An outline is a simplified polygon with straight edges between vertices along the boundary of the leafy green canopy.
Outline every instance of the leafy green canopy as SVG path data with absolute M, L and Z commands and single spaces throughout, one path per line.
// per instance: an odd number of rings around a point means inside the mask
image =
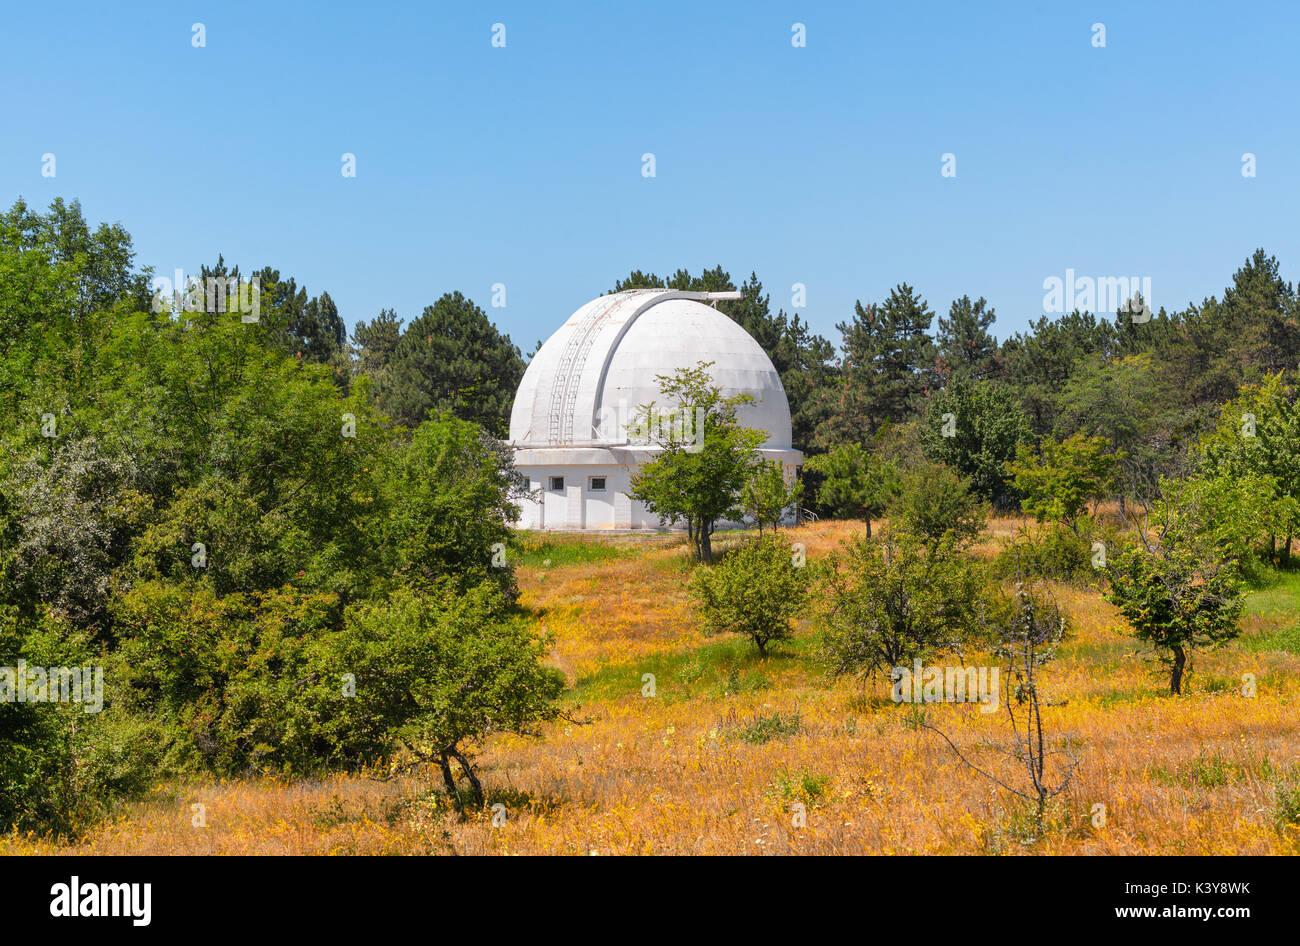
M 661 391 L 670 406 L 667 414 L 684 419 L 683 424 L 667 425 L 655 421 L 665 413 L 654 403 L 640 406 L 636 425 L 645 431 L 659 430 L 658 451 L 633 474 L 631 496 L 666 523 L 685 521 L 698 560 L 711 561 L 711 536 L 718 520 L 741 518 L 740 497 L 749 478 L 756 451 L 767 434 L 738 424 L 737 407 L 753 400 L 749 394 L 724 396 L 709 374 L 710 361 L 691 368 L 678 369 L 672 376 L 657 375 Z
M 702 628 L 706 634 L 740 633 L 752 641 L 764 656 L 770 643 L 791 638 L 792 619 L 801 610 L 809 580 L 807 570 L 788 545 L 773 535 L 758 538 L 727 553 L 716 566 L 695 571 L 689 588 L 699 604 L 704 619 Z
M 1165 497 L 1152 504 L 1148 522 L 1139 530 L 1140 544 L 1109 558 L 1107 574 L 1111 585 L 1106 599 L 1117 607 L 1133 629 L 1134 636 L 1153 645 L 1159 657 L 1170 665 L 1170 693 L 1178 695 L 1192 650 L 1220 645 L 1239 635 L 1238 619 L 1243 606 L 1239 563 L 1225 559 L 1216 544 L 1218 530 L 1206 527 L 1213 520 L 1201 506 L 1213 495 L 1190 485 L 1167 480 L 1160 483 Z
M 27 662 L 104 668 L 103 711 L 85 715 L 79 706 L 0 703 L 0 824 L 74 831 L 167 771 L 305 771 L 378 762 L 410 744 L 443 766 L 453 757 L 475 784 L 468 746 L 502 728 L 528 733 L 551 714 L 562 680 L 540 667 L 546 645 L 517 616 L 508 524 L 519 482 L 506 447 L 470 420 L 435 413 L 412 431 L 392 426 L 375 403 L 369 378 L 339 384 L 341 325 L 326 293 L 315 299 L 266 270 L 259 322 L 244 322 L 232 311 L 153 312 L 144 277 L 131 269 L 130 239 L 119 227 L 89 231 L 75 205 L 36 215 L 21 203 L 0 219 L 0 400 L 15 422 L 0 430 L 0 667 Z

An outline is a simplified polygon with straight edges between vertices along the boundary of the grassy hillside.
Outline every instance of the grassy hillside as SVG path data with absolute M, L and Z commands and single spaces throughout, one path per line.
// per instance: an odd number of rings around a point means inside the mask
M 1067 853 L 1158 854 L 1300 853 L 1300 573 L 1249 595 L 1242 639 L 1227 648 L 1198 655 L 1184 697 L 1169 697 L 1165 676 L 1094 590 L 1057 586 L 1055 594 L 1075 629 L 1041 679 L 1049 699 L 1047 730 L 1080 758 L 1072 788 L 1052 808 L 1047 832 L 1036 837 L 1021 802 L 964 766 L 940 737 L 920 726 L 921 710 L 888 701 L 886 683 L 829 682 L 818 662 L 814 627 L 762 660 L 746 642 L 700 636 L 684 586 L 689 567 L 684 541 L 674 537 L 571 537 L 532 539 L 518 571 L 524 605 L 554 637 L 553 660 L 572 683 L 568 720 L 550 727 L 543 741 L 504 737 L 479 748 L 490 805 L 504 805 L 505 822 L 494 827 L 491 810 L 459 818 L 430 770 L 383 780 L 384 773 L 308 782 L 265 779 L 164 787 L 71 847 L 86 853 L 726 853 Z M 931 705 L 923 716 L 971 753 L 1007 738 L 1006 712 L 984 715 L 971 706 Z M 815 559 L 861 528 L 861 524 L 828 522 L 787 534 Z M 30 837 L 0 841 L 0 854 L 68 849 Z M 1257 697 L 1239 693 L 1245 673 L 1256 675 Z M 806 827 L 791 823 L 794 804 L 806 806 Z M 655 696 L 642 696 L 644 674 L 655 675 Z M 195 805 L 202 805 L 207 827 L 194 827 Z M 1097 805 L 1105 805 L 1105 827 L 1093 826 Z M 1010 523 L 994 521 L 990 533 L 1007 534 Z

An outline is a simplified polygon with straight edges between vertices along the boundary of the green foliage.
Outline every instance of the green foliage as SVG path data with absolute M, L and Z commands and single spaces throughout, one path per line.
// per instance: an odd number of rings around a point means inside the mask
M 822 446 L 851 442 L 863 443 L 885 423 L 898 423 L 911 417 L 922 402 L 924 391 L 935 378 L 935 348 L 928 332 L 934 315 L 923 298 L 904 282 L 893 289 L 885 302 L 879 305 L 856 303 L 852 321 L 836 325 L 844 339 L 839 378 L 824 394 L 826 419 L 818 426 L 816 440 Z
M 1075 311 L 1056 320 L 1044 316 L 1030 324 L 1028 332 L 1016 333 L 1003 343 L 1001 353 L 1003 375 L 1015 384 L 1034 433 L 1040 437 L 1056 428 L 1060 397 L 1072 377 L 1092 356 L 1109 356 L 1114 346 L 1114 330 L 1111 324 L 1090 313 Z
M 512 499 L 522 493 L 522 482 L 514 473 L 508 452 L 473 424 L 443 415 L 420 424 L 406 448 L 391 455 L 384 465 L 382 489 L 386 514 L 379 526 L 388 570 L 403 582 L 420 587 L 449 578 L 463 588 L 490 580 L 512 601 L 516 592 L 513 571 L 504 552 L 514 536 L 508 525 L 519 517 Z
M 806 568 L 794 562 L 790 547 L 774 536 L 758 538 L 730 552 L 716 565 L 698 570 L 692 578 L 689 588 L 701 607 L 704 634 L 733 633 L 743 635 L 753 641 L 762 655 L 770 642 L 788 639 L 792 634 L 792 619 L 801 608 L 809 580 Z
M 791 514 L 797 515 L 803 491 L 802 484 L 793 477 L 787 478 L 784 466 L 778 461 L 759 458 L 752 466 L 741 492 L 740 507 L 746 515 L 758 523 L 761 534 L 764 524 L 770 524 L 774 532 L 783 518 Z
M 830 557 L 819 585 L 819 601 L 826 629 L 822 648 L 833 674 L 868 677 L 957 649 L 984 632 L 987 600 L 978 566 L 957 551 L 955 536 L 949 532 L 929 544 L 908 533 L 886 532 L 875 539 L 860 538 Z
M 1289 534 L 1296 519 L 1297 499 L 1280 493 L 1275 477 L 1248 472 L 1235 475 L 1226 472 L 1195 474 L 1184 480 L 1163 480 L 1163 488 L 1168 498 L 1195 506 L 1199 520 L 1197 528 L 1204 536 L 1207 545 L 1218 550 L 1220 557 L 1235 561 L 1246 578 L 1259 581 L 1265 575 L 1275 536 Z M 1269 555 L 1260 554 L 1266 548 Z
M 776 775 L 775 786 L 779 797 L 787 801 L 799 801 L 807 805 L 813 805 L 822 800 L 831 781 L 829 776 L 802 770 L 794 771 L 783 769 Z
M 748 395 L 724 396 L 707 371 L 712 363 L 701 363 L 694 368 L 680 369 L 670 376 L 657 376 L 661 391 L 671 405 L 667 413 L 681 422 L 665 425 L 656 421 L 665 414 L 653 403 L 640 406 L 636 427 L 646 431 L 659 431 L 658 453 L 642 464 L 632 478 L 631 498 L 639 500 L 664 523 L 685 521 L 697 559 L 708 562 L 712 559 L 711 536 L 719 519 L 739 519 L 742 514 L 738 505 L 757 451 L 767 434 L 738 424 L 737 407 L 753 399 Z
M 327 593 L 306 593 L 290 588 L 261 593 L 219 595 L 203 584 L 183 585 L 153 581 L 138 584 L 115 603 L 116 629 L 121 641 L 110 663 L 117 708 L 156 722 L 160 729 L 159 747 L 166 769 L 232 775 L 271 771 L 304 772 L 375 759 L 382 749 L 375 732 L 355 731 L 340 722 L 345 706 L 339 674 L 329 672 L 328 641 L 340 621 L 338 596 Z
M 796 712 L 786 715 L 776 712 L 767 715 L 759 714 L 738 729 L 735 734 L 739 740 L 753 744 L 763 744 L 778 738 L 785 738 L 797 734 L 801 727 L 800 714 Z
M 398 318 L 394 309 L 383 309 L 371 322 L 358 321 L 353 331 L 353 343 L 357 355 L 356 374 L 378 380 L 386 375 L 390 362 L 402 336 L 401 327 L 403 320 Z
M 168 768 L 234 775 L 270 771 L 306 773 L 333 767 L 353 768 L 385 757 L 404 745 L 431 754 L 458 751 L 463 743 L 503 731 L 529 733 L 538 720 L 553 718 L 564 679 L 542 665 L 546 645 L 509 613 L 507 603 L 491 582 L 465 589 L 444 584 L 421 591 L 399 587 L 389 598 L 360 602 L 341 616 L 336 596 L 286 589 L 268 594 L 215 596 L 209 589 L 149 583 L 131 590 L 118 605 L 122 641 L 112 664 L 122 708 L 157 721 L 164 760 Z
M 353 376 L 338 310 L 326 292 L 314 297 L 272 268 L 261 269 L 260 321 L 244 323 L 229 305 L 196 311 L 152 311 L 145 275 L 132 270 L 129 236 L 116 226 L 90 231 L 75 204 L 37 215 L 20 202 L 0 220 L 0 404 L 15 421 L 0 432 L 0 664 L 102 665 L 107 689 L 104 712 L 84 715 L 79 705 L 0 703 L 0 826 L 76 832 L 163 773 L 313 772 L 360 765 L 431 745 L 446 774 L 448 756 L 478 785 L 462 746 L 498 730 L 533 731 L 564 682 L 539 664 L 545 649 L 509 609 L 515 592 L 508 525 L 520 487 L 508 448 L 466 420 L 434 415 L 413 432 L 394 430 L 376 408 L 370 378 Z M 452 406 L 483 405 L 499 421 L 518 380 L 517 352 L 481 326 L 455 326 L 468 303 L 449 296 L 438 313 L 450 338 L 506 358 L 489 375 L 505 393 L 496 407 L 458 379 Z M 361 359 L 385 380 L 398 320 L 384 314 L 361 334 Z M 225 281 L 239 276 L 220 259 L 202 274 Z M 344 674 L 357 678 L 358 696 L 344 693 Z
M 1290 832 L 1294 833 L 1300 830 L 1300 786 L 1277 785 L 1275 790 L 1274 821 L 1279 832 Z
M 898 477 L 893 465 L 880 455 L 858 444 L 843 444 L 832 448 L 829 452 L 808 459 L 804 468 L 821 475 L 821 482 L 817 492 L 817 502 L 829 515 L 862 519 L 867 523 L 867 535 L 871 532 L 871 519 L 881 515 L 898 490 Z
M 1217 427 L 1203 438 L 1200 451 L 1201 469 L 1211 475 L 1211 482 L 1221 482 L 1220 493 L 1231 493 L 1231 483 L 1249 483 L 1249 490 L 1257 495 L 1253 505 L 1249 496 L 1239 492 L 1233 505 L 1238 511 L 1237 519 L 1254 517 L 1259 525 L 1258 534 L 1268 538 L 1271 554 L 1275 536 L 1283 536 L 1282 557 L 1284 563 L 1290 560 L 1290 540 L 1300 528 L 1300 403 L 1295 390 L 1284 385 L 1280 375 L 1271 375 L 1260 384 L 1245 386 L 1238 397 L 1223 406 Z
M 557 701 L 566 684 L 562 672 L 544 665 L 550 642 L 509 610 L 508 603 L 490 581 L 464 591 L 445 586 L 425 592 L 401 588 L 388 600 L 360 604 L 349 613 L 345 628 L 331 645 L 333 670 L 355 674 L 357 687 L 353 713 L 370 725 L 378 738 L 405 745 L 422 754 L 445 757 L 498 732 L 537 736 L 539 724 L 559 716 Z
M 115 810 L 121 800 L 140 795 L 148 786 L 157 758 L 153 725 L 123 714 L 101 690 L 99 711 L 83 689 L 83 702 L 14 702 L 13 694 L 0 701 L 0 824 L 19 830 L 75 836 Z M 23 659 L 28 667 L 99 669 L 106 688 L 111 679 L 88 635 L 57 619 L 46 619 L 38 625 L 24 625 L 0 607 L 0 667 L 16 670 Z
M 397 421 L 412 428 L 439 412 L 447 411 L 464 420 L 474 421 L 495 436 L 506 436 L 513 399 L 524 372 L 524 364 L 517 347 L 493 325 L 481 308 L 457 291 L 443 296 L 409 324 L 391 353 L 376 389 L 383 409 Z
M 1115 471 L 1122 454 L 1108 452 L 1110 446 L 1104 438 L 1077 434 L 1062 442 L 1049 437 L 1040 441 L 1040 453 L 1037 457 L 1029 446 L 1021 445 L 1017 460 L 1011 467 L 1016 488 L 1023 496 L 1023 508 L 1040 522 L 1053 521 L 1062 523 L 1077 531 L 1078 521 L 1090 502 L 1096 503 L 1109 494 L 1114 484 Z
M 952 302 L 947 318 L 939 316 L 936 343 L 939 358 L 948 371 L 953 382 L 970 380 L 979 381 L 991 377 L 997 369 L 997 343 L 989 331 L 995 321 L 995 313 L 983 297 L 973 302 L 967 295 Z
M 968 543 L 981 533 L 987 518 L 987 509 L 956 474 L 945 466 L 933 465 L 916 467 L 903 476 L 898 494 L 889 508 L 889 513 L 901 528 L 930 542 L 936 542 L 949 536 L 959 545 Z
M 1028 421 L 1015 396 L 1006 388 L 988 383 L 959 379 L 930 400 L 922 430 L 922 441 L 926 455 L 932 460 L 947 465 L 961 475 L 974 494 L 985 500 L 1004 507 L 1012 503 L 1014 495 L 1007 466 L 1016 459 L 1017 448 L 1028 439 Z
M 1165 483 L 1168 497 L 1155 503 L 1151 512 L 1151 528 L 1141 529 L 1142 544 L 1109 558 L 1107 573 L 1111 588 L 1105 597 L 1121 611 L 1137 638 L 1153 645 L 1159 657 L 1169 665 L 1171 694 L 1178 695 L 1189 655 L 1195 649 L 1220 645 L 1239 636 L 1238 620 L 1243 604 L 1237 563 L 1221 559 L 1205 526 L 1201 495 L 1192 489 L 1178 490 Z
M 1089 520 L 1076 531 L 1057 523 L 1051 523 L 1039 529 L 1022 528 L 1000 549 L 994 564 L 994 571 L 999 577 L 1018 580 L 1047 579 L 1078 584 L 1089 583 L 1103 574 L 1094 563 L 1094 543 L 1101 541 L 1106 555 L 1121 547 L 1119 537 L 1112 531 L 1102 529 L 1096 522 Z
M 1077 364 L 1055 400 L 1055 437 L 1061 439 L 1076 433 L 1104 438 L 1116 447 L 1124 487 L 1153 481 L 1159 472 L 1173 469 L 1179 460 L 1186 434 L 1187 417 L 1165 386 L 1166 380 L 1151 352 L 1145 351 L 1114 359 L 1092 356 Z

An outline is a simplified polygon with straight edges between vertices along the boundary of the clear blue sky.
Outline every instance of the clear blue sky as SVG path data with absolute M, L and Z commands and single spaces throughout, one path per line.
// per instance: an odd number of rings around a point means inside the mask
M 1154 304 L 1173 308 L 1218 292 L 1257 245 L 1278 256 L 1288 279 L 1300 268 L 1300 71 L 1295 52 L 1300 9 L 1295 3 L 1232 4 L 1109 2 L 819 4 L 815 3 L 342 4 L 326 3 L 8 3 L 0 30 L 0 199 L 79 198 L 89 219 L 119 221 L 133 234 L 140 264 L 192 272 L 221 253 L 246 270 L 268 264 L 335 298 L 349 326 L 390 306 L 408 321 L 445 291 L 459 289 L 481 304 L 526 353 L 580 305 L 635 267 L 662 273 L 722 263 L 738 281 L 753 268 L 787 312 L 793 282 L 807 284 L 806 319 L 834 340 L 855 299 L 880 300 L 899 280 L 914 284 L 941 314 L 959 294 L 984 295 L 997 307 L 1000 338 L 1042 313 L 1043 280 L 1071 268 L 1083 276 L 1150 276 Z M 489 309 L 491 284 L 507 284 L 508 308 Z M 1242 178 L 1242 153 L 1257 155 L 1258 177 Z M 357 178 L 340 175 L 342 153 L 357 155 Z M 656 154 L 657 178 L 641 177 L 642 153 Z M 807 48 L 791 47 L 794 22 L 806 23 Z M 956 179 L 940 176 L 943 153 L 956 155 Z M 506 24 L 506 48 L 491 47 L 493 23 Z M 206 48 L 191 46 L 192 23 L 205 23 Z M 40 176 L 44 153 L 56 154 L 56 178 Z M 1094 22 L 1106 24 L 1106 48 L 1092 47 Z

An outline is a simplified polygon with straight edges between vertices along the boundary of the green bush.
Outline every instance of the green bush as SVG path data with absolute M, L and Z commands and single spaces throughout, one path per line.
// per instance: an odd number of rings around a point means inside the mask
M 944 465 L 932 464 L 913 469 L 903 477 L 901 488 L 889 508 L 889 515 L 899 528 L 931 542 L 950 535 L 959 546 L 973 541 L 984 528 L 987 517 L 987 507 L 954 472 Z
M 125 713 L 106 699 L 95 713 L 85 711 L 94 704 L 88 698 L 82 703 L 0 701 L 0 823 L 24 831 L 72 835 L 112 811 L 120 800 L 140 794 L 149 784 L 156 760 L 154 727 Z M 103 663 L 86 637 L 63 623 L 48 620 L 38 627 L 22 629 L 11 615 L 0 615 L 0 667 L 16 670 L 21 658 L 30 667 L 98 667 Z
M 1011 539 L 1006 541 L 994 559 L 993 574 L 1001 579 L 1053 580 L 1076 584 L 1084 584 L 1098 580 L 1105 575 L 1100 569 L 1109 558 L 1131 543 L 1113 530 L 1104 528 L 1089 519 L 1077 532 L 1059 523 L 1050 523 L 1038 529 L 1021 528 Z M 1103 543 L 1105 559 L 1099 557 L 1094 545 L 1097 541 Z
M 706 634 L 735 633 L 750 637 L 762 655 L 770 642 L 788 639 L 792 633 L 792 619 L 802 606 L 808 583 L 806 567 L 795 563 L 791 547 L 774 535 L 755 539 L 728 553 L 718 565 L 701 567 L 691 579 L 690 590 L 699 603 L 703 618 L 703 629 Z

